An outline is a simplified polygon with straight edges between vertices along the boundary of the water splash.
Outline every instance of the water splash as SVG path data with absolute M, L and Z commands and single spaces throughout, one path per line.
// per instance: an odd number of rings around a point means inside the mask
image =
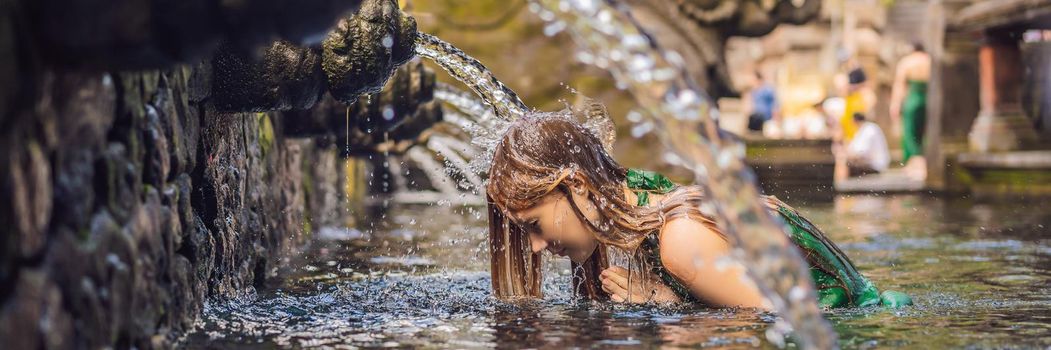
M 470 160 L 469 168 L 476 174 L 483 174 L 487 172 L 493 155 L 493 151 L 513 121 L 497 117 L 491 105 L 478 99 L 471 94 L 446 84 L 439 83 L 436 87 L 435 94 L 435 99 L 443 102 L 461 112 L 451 111 L 446 111 L 444 117 L 446 121 L 458 126 L 469 135 L 471 144 L 485 151 Z
M 497 119 L 496 115 L 492 107 L 483 100 L 478 99 L 474 94 L 459 89 L 446 83 L 438 82 L 435 87 L 435 98 L 452 106 L 463 113 L 473 121 L 489 128 L 498 126 L 500 124 L 506 124 L 507 120 Z
M 611 72 L 619 87 L 629 90 L 639 103 L 642 114 L 649 117 L 639 123 L 655 131 L 665 146 L 674 153 L 665 158 L 694 172 L 696 183 L 705 187 L 716 205 L 712 208 L 723 220 L 723 229 L 737 249 L 735 254 L 771 304 L 794 329 L 803 348 L 836 348 L 836 334 L 821 314 L 807 266 L 797 250 L 793 249 L 786 235 L 768 234 L 783 230 L 783 224 L 773 217 L 759 200 L 754 174 L 743 162 L 745 146 L 720 131 L 717 125 L 718 113 L 711 101 L 685 71 L 681 57 L 675 52 L 661 49 L 658 42 L 631 17 L 630 8 L 617 0 L 532 0 L 531 9 L 547 22 L 565 30 L 589 56 L 603 58 L 602 63 L 597 65 Z M 775 331 L 771 338 L 780 337 Z
M 469 93 L 448 84 L 437 83 L 435 93 L 435 99 L 443 102 L 459 111 L 446 111 L 444 117 L 445 121 L 460 128 L 470 136 L 470 143 L 487 152 L 471 158 L 470 167 L 477 174 L 483 174 L 487 172 L 493 155 L 492 153 L 513 121 L 498 118 L 489 104 Z M 576 108 L 584 113 L 574 113 L 568 105 L 566 109 L 556 112 L 534 113 L 535 115 L 544 114 L 554 117 L 574 119 L 597 137 L 602 143 L 607 152 L 611 152 L 616 135 L 615 127 L 606 110 L 604 105 L 594 100 L 585 97 L 582 104 Z
M 492 157 L 492 151 L 514 119 L 498 117 L 491 105 L 477 98 L 473 93 L 461 90 L 447 84 L 438 82 L 435 88 L 435 99 L 445 103 L 447 108 L 443 111 L 443 121 L 449 127 L 436 129 L 420 147 L 411 148 L 403 155 L 386 155 L 386 164 L 390 167 L 394 189 L 392 195 L 383 199 L 404 204 L 421 204 L 446 203 L 460 205 L 485 205 L 485 198 L 481 194 L 484 189 L 482 174 L 486 173 Z M 420 171 L 426 178 L 431 188 L 425 189 L 409 189 L 410 169 Z M 465 62 L 473 62 L 467 56 Z
M 428 143 L 428 148 L 437 152 L 445 158 L 447 163 L 455 169 L 459 170 L 470 186 L 469 189 L 476 193 L 480 193 L 484 187 L 482 179 L 478 174 L 470 170 L 468 162 L 459 153 L 455 151 L 449 146 L 446 138 L 432 138 Z
M 479 194 L 483 187 L 483 181 L 466 160 L 483 153 L 475 147 L 448 135 L 437 133 L 428 138 L 427 143 L 409 149 L 403 154 L 386 156 L 386 163 L 389 167 L 393 185 L 393 193 L 381 200 L 404 204 L 424 204 L 447 203 L 451 205 L 485 205 L 485 198 Z M 423 175 L 430 187 L 418 185 L 415 178 L 410 175 L 415 173 Z

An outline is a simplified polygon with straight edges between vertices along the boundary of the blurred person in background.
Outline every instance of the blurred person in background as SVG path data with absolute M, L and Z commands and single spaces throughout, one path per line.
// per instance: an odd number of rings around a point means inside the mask
M 894 135 L 900 137 L 903 151 L 903 161 L 906 173 L 911 177 L 919 179 L 925 178 L 926 164 L 922 154 L 923 137 L 926 120 L 927 87 L 930 76 L 931 65 L 930 58 L 920 43 L 914 43 L 912 52 L 905 56 L 898 62 L 890 102 L 890 115 L 892 122 Z
M 777 117 L 779 105 L 774 85 L 765 79 L 761 72 L 755 71 L 755 83 L 749 94 L 749 100 L 751 103 L 751 110 L 748 121 L 748 129 L 751 131 L 762 131 L 764 123 Z
M 875 93 L 868 86 L 866 72 L 858 65 L 852 63 L 853 68 L 847 73 L 847 83 L 846 90 L 844 94 L 844 109 L 839 119 L 840 135 L 843 144 L 848 144 L 853 138 L 858 129 L 859 125 L 854 121 L 854 114 L 859 113 L 866 113 Z
M 890 154 L 884 133 L 876 123 L 867 120 L 864 114 L 856 113 L 853 116 L 853 123 L 858 126 L 853 138 L 840 153 L 841 161 L 836 163 L 845 165 L 847 176 L 858 176 L 886 171 L 890 162 Z

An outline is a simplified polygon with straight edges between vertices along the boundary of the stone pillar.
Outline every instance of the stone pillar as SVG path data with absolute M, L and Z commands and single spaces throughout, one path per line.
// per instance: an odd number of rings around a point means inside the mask
M 931 57 L 931 75 L 928 88 L 927 121 L 924 138 L 924 153 L 928 165 L 926 184 L 927 189 L 942 192 L 962 192 L 967 190 L 954 175 L 954 165 L 956 154 L 968 151 L 967 137 L 974 120 L 979 113 L 979 83 L 978 44 L 970 32 L 955 30 L 948 23 L 962 7 L 970 5 L 971 1 L 947 0 L 934 0 L 929 3 L 924 26 L 926 46 Z
M 946 23 L 945 8 L 941 1 L 935 0 L 930 2 L 927 11 L 928 20 L 926 26 L 925 44 L 931 59 L 931 69 L 928 87 L 927 115 L 924 139 L 924 154 L 927 161 L 927 177 L 924 184 L 929 188 L 940 190 L 945 187 L 944 175 L 946 163 L 945 158 L 941 145 L 941 133 L 943 101 L 945 86 L 943 82 L 944 51 L 946 31 Z
M 1018 39 L 1011 36 L 1011 32 L 990 30 L 983 33 L 983 44 L 979 51 L 980 111 L 972 126 L 968 139 L 972 151 L 981 152 L 991 152 L 1016 150 L 1035 143 L 1037 137 L 1031 122 L 1025 117 L 1021 102 L 1021 91 L 1024 68 Z
M 1022 101 L 1024 110 L 1034 125 L 1041 143 L 1051 140 L 1051 41 L 1026 42 L 1022 47 L 1023 59 L 1029 72 L 1023 85 Z

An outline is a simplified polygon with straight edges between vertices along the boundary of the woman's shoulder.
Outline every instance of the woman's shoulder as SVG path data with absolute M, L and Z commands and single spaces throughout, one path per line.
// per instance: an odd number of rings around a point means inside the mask
M 695 242 L 700 239 L 705 238 L 704 236 L 713 236 L 722 240 L 722 236 L 707 223 L 698 221 L 689 217 L 683 216 L 670 219 L 665 223 L 660 232 L 660 238 L 661 246 L 670 245 L 674 246 L 682 244 Z
M 677 275 L 690 270 L 693 263 L 699 258 L 705 255 L 724 253 L 729 250 L 729 244 L 718 232 L 707 224 L 687 217 L 679 217 L 668 221 L 663 227 L 660 233 L 659 247 L 662 264 L 670 271 Z

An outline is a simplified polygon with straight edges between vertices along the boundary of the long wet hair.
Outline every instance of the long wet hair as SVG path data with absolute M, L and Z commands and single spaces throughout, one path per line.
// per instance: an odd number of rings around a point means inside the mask
M 598 276 L 609 264 L 608 249 L 618 249 L 639 261 L 644 261 L 639 246 L 649 235 L 658 232 L 667 220 L 679 217 L 688 217 L 702 223 L 721 235 L 714 221 L 697 209 L 704 192 L 694 186 L 680 187 L 670 193 L 656 206 L 640 206 L 629 202 L 624 192 L 627 169 L 618 164 L 606 150 L 598 137 L 579 122 L 582 113 L 603 113 L 592 107 L 560 114 L 537 114 L 526 116 L 512 124 L 494 151 L 487 187 L 492 282 L 495 295 L 502 298 L 541 297 L 541 256 L 531 251 L 527 231 L 506 217 L 507 212 L 527 209 L 538 204 L 542 198 L 555 190 L 569 197 L 572 188 L 582 188 L 586 197 L 595 204 L 600 214 L 598 222 L 588 220 L 573 200 L 568 200 L 578 218 L 594 233 L 599 246 L 584 264 L 573 263 L 573 285 L 576 294 L 604 301 L 610 296 L 602 290 Z

